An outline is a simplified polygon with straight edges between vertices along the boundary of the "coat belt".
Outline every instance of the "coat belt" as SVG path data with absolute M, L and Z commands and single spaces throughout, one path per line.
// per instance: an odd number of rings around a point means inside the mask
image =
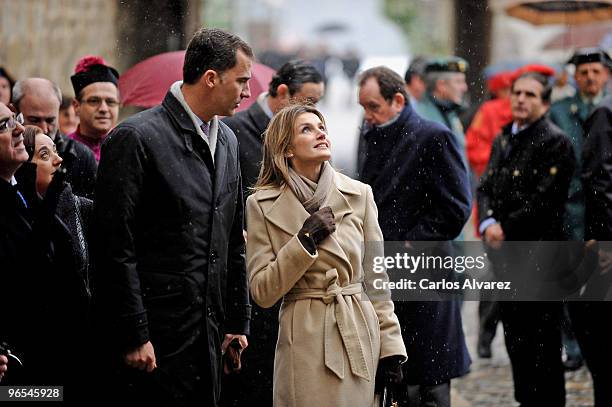
M 341 379 L 344 379 L 344 371 L 343 346 L 348 357 L 352 373 L 369 381 L 371 377 L 365 359 L 365 354 L 354 317 L 350 312 L 345 298 L 363 293 L 362 283 L 356 283 L 341 287 L 337 284 L 338 280 L 337 269 L 331 269 L 326 272 L 326 278 L 331 284 L 326 288 L 293 288 L 284 296 L 284 300 L 289 302 L 307 299 L 320 299 L 326 304 L 325 319 L 325 330 L 324 334 L 325 342 L 325 365 Z M 342 342 L 338 341 L 334 331 L 336 328 L 340 335 Z M 367 325 L 362 313 L 358 313 L 366 327 Z

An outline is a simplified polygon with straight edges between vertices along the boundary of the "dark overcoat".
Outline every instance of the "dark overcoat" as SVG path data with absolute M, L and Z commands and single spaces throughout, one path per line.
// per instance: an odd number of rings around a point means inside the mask
M 251 192 L 249 188 L 254 186 L 258 178 L 263 156 L 263 135 L 271 119 L 267 115 L 256 101 L 246 110 L 239 112 L 233 116 L 224 118 L 223 121 L 235 133 L 239 146 L 239 156 L 243 187 L 243 194 L 245 202 L 247 197 Z
M 493 218 L 500 223 L 507 240 L 529 241 L 542 240 L 566 240 L 569 232 L 563 228 L 563 220 L 570 180 L 575 167 L 574 151 L 570 139 L 558 128 L 544 116 L 525 129 L 512 136 L 511 132 L 512 124 L 505 126 L 500 136 L 495 139 L 487 168 L 483 174 L 478 189 L 478 211 L 481 222 L 487 218 Z
M 96 287 L 99 309 L 103 318 L 114 325 L 109 331 L 123 351 L 151 341 L 156 353 L 158 368 L 172 377 L 185 374 L 183 365 L 174 363 L 191 345 L 203 343 L 208 348 L 207 368 L 185 380 L 194 380 L 198 377 L 209 377 L 214 400 L 208 401 L 211 406 L 218 402 L 221 362 L 221 343 L 224 333 L 247 334 L 250 313 L 244 252 L 242 190 L 236 138 L 226 125 L 219 123 L 214 164 L 208 145 L 198 134 L 190 117 L 176 98 L 169 92 L 161 105 L 136 115 L 122 123 L 112 131 L 103 145 L 96 189 L 95 213 L 97 226 L 98 276 Z
M 583 164 L 582 171 L 582 178 L 585 194 L 586 213 L 585 232 L 585 240 L 594 239 L 607 241 L 612 240 L 612 106 L 612 95 L 603 101 L 594 111 L 585 124 L 585 137 L 582 155 Z
M 280 306 L 280 302 L 270 308 L 265 309 L 252 302 L 252 311 L 250 325 L 249 350 L 242 355 L 243 370 L 237 375 L 231 376 L 225 378 L 222 395 L 222 401 L 225 406 L 247 405 L 272 405 L 272 394 L 275 350 L 279 327 L 278 317 Z M 254 186 L 258 177 L 263 157 L 263 134 L 271 120 L 256 101 L 249 108 L 223 120 L 234 132 L 238 141 L 240 165 L 243 185 L 243 193 L 244 199 L 253 192 L 249 188 Z M 242 390 L 235 391 L 236 387 Z
M 379 211 L 379 223 L 386 241 L 444 241 L 454 239 L 461 231 L 470 214 L 471 196 L 467 171 L 461 157 L 460 149 L 453 134 L 442 125 L 422 118 L 407 104 L 395 122 L 387 126 L 370 128 L 363 131 L 363 137 L 359 178 L 372 186 L 375 201 Z M 467 373 L 471 362 L 463 334 L 459 302 L 454 301 L 441 302 L 396 302 L 396 313 L 400 322 L 408 356 L 406 370 L 408 383 L 430 385 L 442 383 Z

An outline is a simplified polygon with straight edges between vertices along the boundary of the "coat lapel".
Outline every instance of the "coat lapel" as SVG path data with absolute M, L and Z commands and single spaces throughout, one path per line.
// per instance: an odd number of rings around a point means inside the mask
M 296 235 L 302 227 L 304 222 L 310 215 L 304 208 L 292 191 L 287 186 L 283 186 L 277 198 L 264 214 L 268 221 L 275 225 L 289 235 Z M 334 214 L 337 230 L 341 228 L 341 224 L 344 217 L 352 213 L 353 209 L 346 198 L 345 194 L 360 194 L 360 192 L 345 182 L 335 172 L 334 180 L 327 198 L 324 202 L 322 206 L 330 206 Z M 330 253 L 345 261 L 350 265 L 349 259 L 337 240 L 337 233 L 334 233 L 330 238 L 326 239 L 319 245 L 319 249 Z M 261 198 L 271 197 L 264 194 Z

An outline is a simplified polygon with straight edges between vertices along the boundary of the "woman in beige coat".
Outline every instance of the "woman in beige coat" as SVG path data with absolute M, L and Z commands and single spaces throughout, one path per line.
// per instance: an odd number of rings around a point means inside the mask
M 398 384 L 401 379 L 401 363 L 405 361 L 406 354 L 393 304 L 387 297 L 381 301 L 369 301 L 363 289 L 376 278 L 386 278 L 386 274 L 373 274 L 372 269 L 372 255 L 382 255 L 382 245 L 369 245 L 373 250 L 364 251 L 364 242 L 382 242 L 383 238 L 377 219 L 377 211 L 370 187 L 336 172 L 328 162 L 331 156 L 323 115 L 311 106 L 293 105 L 282 110 L 273 118 L 266 131 L 263 163 L 255 193 L 247 199 L 247 255 L 252 299 L 263 307 L 270 307 L 278 301 L 283 300 L 279 315 L 280 325 L 275 357 L 273 398 L 275 406 L 345 406 L 350 407 L 373 406 L 375 402 L 375 391 L 386 385 Z

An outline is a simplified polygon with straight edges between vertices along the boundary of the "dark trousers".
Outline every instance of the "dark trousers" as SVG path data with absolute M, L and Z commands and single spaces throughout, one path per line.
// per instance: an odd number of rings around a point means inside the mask
M 544 406 L 550 407 L 565 406 L 564 368 L 561 357 L 561 341 L 560 322 L 562 315 L 562 304 L 557 302 L 500 302 L 501 316 L 504 328 L 506 347 L 511 361 L 515 393 L 515 399 L 520 403 L 521 407 Z
M 182 407 L 193 406 L 214 406 L 209 368 L 208 345 L 201 339 L 178 354 L 165 359 L 157 359 L 157 369 L 150 373 L 125 366 L 119 367 L 116 372 L 114 394 L 108 399 L 113 399 L 115 403 L 120 399 L 122 404 L 133 406 L 141 405 L 146 406 Z
M 603 301 L 601 302 L 572 302 L 568 304 L 572 325 L 593 380 L 595 407 L 612 406 L 612 336 L 610 332 L 609 322 L 612 315 L 612 302 Z
M 499 303 L 496 301 L 489 301 L 481 300 L 479 303 L 479 336 L 478 340 L 480 345 L 489 347 L 494 339 L 496 332 L 498 323 L 500 319 Z
M 450 407 L 450 381 L 436 385 L 409 385 L 407 389 L 407 404 L 399 404 L 402 405 L 406 405 L 409 407 Z

